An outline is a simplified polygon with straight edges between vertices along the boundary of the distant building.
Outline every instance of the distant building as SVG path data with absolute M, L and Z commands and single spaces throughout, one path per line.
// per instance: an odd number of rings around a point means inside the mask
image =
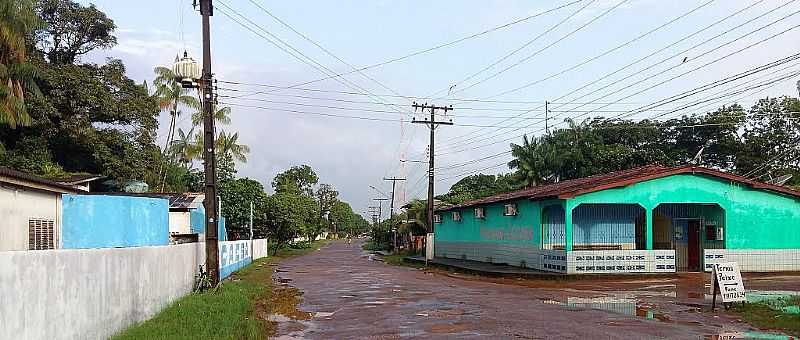
M 106 177 L 101 175 L 87 174 L 75 174 L 66 177 L 54 179 L 54 181 L 62 184 L 69 185 L 75 187 L 84 192 L 91 192 L 96 191 L 95 188 L 99 185 L 99 181 Z
M 708 271 L 714 263 L 736 261 L 744 271 L 800 271 L 800 192 L 790 188 L 756 181 L 732 174 L 707 168 L 691 166 L 673 167 L 647 166 L 638 168 L 538 186 L 468 202 L 436 211 L 434 228 L 435 236 L 434 244 L 435 256 L 506 264 L 568 274 L 672 272 L 681 271 Z
M 3 167 L 0 167 L 0 251 L 54 249 L 61 248 L 62 244 L 61 232 L 62 228 L 62 195 L 67 194 L 75 194 L 83 190 L 74 186 L 49 180 L 41 177 Z

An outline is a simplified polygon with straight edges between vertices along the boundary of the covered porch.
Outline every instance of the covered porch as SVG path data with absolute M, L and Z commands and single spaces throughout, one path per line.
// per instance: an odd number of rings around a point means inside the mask
M 568 199 L 542 208 L 541 228 L 542 236 L 541 249 L 564 250 L 567 254 L 568 273 L 656 272 L 699 271 L 704 270 L 703 253 L 705 249 L 725 249 L 725 210 L 716 203 L 659 203 L 654 205 L 639 203 L 575 202 Z

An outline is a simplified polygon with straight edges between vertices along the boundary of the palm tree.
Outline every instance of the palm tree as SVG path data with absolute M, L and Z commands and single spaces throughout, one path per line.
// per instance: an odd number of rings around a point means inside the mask
M 157 97 L 159 105 L 162 111 L 169 111 L 171 118 L 168 133 L 163 152 L 165 163 L 167 160 L 167 154 L 169 146 L 173 139 L 176 126 L 176 119 L 180 116 L 181 112 L 180 107 L 183 106 L 199 110 L 200 106 L 199 100 L 191 94 L 192 89 L 183 88 L 180 83 L 175 80 L 175 75 L 172 70 L 166 67 L 158 66 L 154 70 L 157 76 L 153 82 L 156 88 L 155 95 Z M 163 191 L 166 174 L 164 170 L 164 162 L 161 163 L 159 173 L 163 171 L 162 184 Z
M 230 116 L 231 112 L 231 107 L 222 107 L 217 110 L 214 114 L 214 118 L 216 122 L 226 125 L 230 124 L 231 120 Z M 192 122 L 194 126 L 201 126 L 203 123 L 203 111 L 198 111 L 192 114 Z
M 528 139 L 528 136 L 523 136 L 523 144 L 519 145 L 512 143 L 511 148 L 514 159 L 508 163 L 509 168 L 517 170 L 517 174 L 525 187 L 534 186 L 546 180 L 549 176 L 543 173 L 544 169 L 545 158 L 543 145 L 535 138 Z
M 226 134 L 224 130 L 219 133 L 216 142 L 216 150 L 220 157 L 225 156 L 225 157 L 230 156 L 231 158 L 243 163 L 247 163 L 247 155 L 250 151 L 250 148 L 246 145 L 238 144 L 238 140 L 239 136 L 238 132 L 231 134 Z
M 38 89 L 32 79 L 36 76 L 36 68 L 26 61 L 26 37 L 41 23 L 33 10 L 34 5 L 32 0 L 0 0 L 0 124 L 6 124 L 14 129 L 19 125 L 29 125 L 31 120 L 26 110 L 24 102 L 24 90 L 28 90 L 38 94 Z
M 177 131 L 178 138 L 172 141 L 169 148 L 169 153 L 175 160 L 184 164 L 187 169 L 191 169 L 193 160 L 197 158 L 202 151 L 202 147 L 198 148 L 192 141 L 194 137 L 194 126 L 188 132 L 184 132 L 182 129 L 178 128 Z

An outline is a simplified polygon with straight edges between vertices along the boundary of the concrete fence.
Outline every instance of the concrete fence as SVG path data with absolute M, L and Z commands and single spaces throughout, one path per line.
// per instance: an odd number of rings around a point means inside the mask
M 205 262 L 204 243 L 189 243 L 179 245 L 126 248 L 41 250 L 0 252 L 0 339 L 105 339 L 135 323 L 147 320 L 172 302 L 192 291 L 198 266 Z M 221 269 L 226 274 L 251 262 L 249 240 L 220 242 Z M 266 251 L 266 240 L 253 240 L 261 247 Z
M 257 240 L 253 240 L 253 256 L 252 254 L 253 260 L 269 256 L 268 255 L 268 240 L 266 239 L 255 239 Z

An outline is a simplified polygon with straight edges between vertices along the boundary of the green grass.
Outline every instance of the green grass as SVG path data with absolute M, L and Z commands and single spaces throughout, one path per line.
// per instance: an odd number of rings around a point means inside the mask
M 790 314 L 781 311 L 781 308 L 789 306 L 800 306 L 800 297 L 795 297 L 775 300 L 768 303 L 748 303 L 744 305 L 737 304 L 732 310 L 736 314 L 740 315 L 743 320 L 758 328 L 763 329 L 778 330 L 794 336 L 800 336 L 800 314 Z
M 381 256 L 385 263 L 392 265 L 412 267 L 417 268 L 424 267 L 424 264 L 419 263 L 415 262 L 410 262 L 405 260 L 405 257 L 411 253 L 397 253 L 391 255 L 385 256 Z
M 265 339 L 273 330 L 273 325 L 264 320 L 264 316 L 269 315 L 274 309 L 287 307 L 265 302 L 272 298 L 272 264 L 285 258 L 307 254 L 319 248 L 326 241 L 318 241 L 299 248 L 287 248 L 279 250 L 277 255 L 257 260 L 233 274 L 230 279 L 225 281 L 217 291 L 198 294 L 193 293 L 181 298 L 160 312 L 151 319 L 133 326 L 116 335 L 112 339 L 118 340 L 139 339 Z M 283 299 L 296 304 L 297 299 Z

